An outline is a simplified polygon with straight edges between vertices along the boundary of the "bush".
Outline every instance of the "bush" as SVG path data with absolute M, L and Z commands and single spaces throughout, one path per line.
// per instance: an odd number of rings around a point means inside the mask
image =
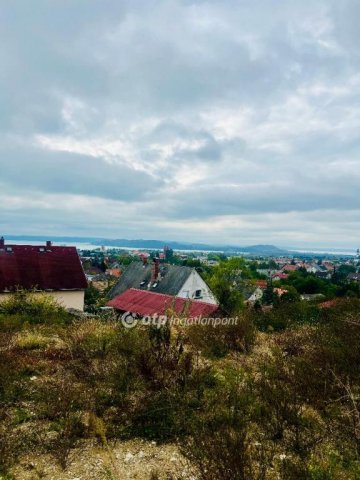
M 320 316 L 320 312 L 316 305 L 313 305 L 303 301 L 301 302 L 290 303 L 284 302 L 279 304 L 269 311 L 265 312 L 256 312 L 255 324 L 260 331 L 282 331 L 288 328 L 295 328 L 300 325 L 307 324 L 315 324 L 319 322 Z
M 50 452 L 64 468 L 67 464 L 72 450 L 82 438 L 95 437 L 105 446 L 108 438 L 119 439 L 138 437 L 166 441 L 178 441 L 200 479 L 292 480 L 359 479 L 360 431 L 359 414 L 360 372 L 360 333 L 359 303 L 349 300 L 335 308 L 319 310 L 310 304 L 281 304 L 268 315 L 252 310 L 242 312 L 237 325 L 213 327 L 197 326 L 170 329 L 167 325 L 160 328 L 142 327 L 127 330 L 119 323 L 97 318 L 71 320 L 60 310 L 50 308 L 47 302 L 35 308 L 31 300 L 25 299 L 26 305 L 22 308 L 14 301 L 2 315 L 4 322 L 0 337 L 0 470 L 6 473 L 22 454 Z M 278 330 L 257 335 L 253 320 L 264 330 Z M 46 325 L 38 324 L 40 318 L 46 318 Z M 31 311 L 37 315 L 36 320 L 29 317 Z M 211 357 L 224 357 L 212 362 Z
M 30 324 L 64 324 L 70 317 L 62 306 L 57 303 L 51 296 L 44 293 L 35 292 L 31 292 L 23 290 L 19 290 L 0 303 L 0 330 L 7 331 L 20 328 L 26 322 Z
M 193 349 L 200 350 L 206 357 L 222 357 L 232 351 L 244 353 L 249 353 L 253 347 L 256 337 L 256 330 L 251 316 L 251 312 L 246 312 L 237 317 L 237 323 L 234 325 L 194 325 L 187 328 L 186 333 Z

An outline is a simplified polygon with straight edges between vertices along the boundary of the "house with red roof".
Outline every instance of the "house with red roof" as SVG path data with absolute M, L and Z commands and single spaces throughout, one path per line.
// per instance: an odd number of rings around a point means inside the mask
M 105 274 L 113 277 L 120 278 L 122 271 L 120 268 L 108 268 L 107 270 L 106 268 Z
M 282 272 L 278 272 L 278 273 L 273 274 L 272 279 L 274 281 L 286 280 L 287 279 L 289 275 L 286 273 Z
M 286 264 L 282 269 L 283 272 L 290 272 L 298 270 L 298 265 L 288 264 Z
M 184 315 L 191 318 L 196 318 L 214 317 L 219 310 L 218 305 L 197 300 L 193 300 L 145 290 L 131 288 L 116 296 L 106 304 L 122 313 L 127 312 L 141 316 L 166 315 L 170 314 L 179 316 Z
M 257 287 L 263 290 L 265 290 L 267 288 L 268 282 L 267 280 L 256 280 L 255 283 Z
M 76 247 L 54 246 L 49 240 L 46 244 L 37 246 L 31 245 L 20 245 L 6 244 L 3 236 L 0 240 L 0 302 L 7 298 L 11 293 L 19 289 L 30 290 L 34 292 L 45 292 L 51 295 L 55 300 L 66 308 L 71 309 L 84 310 L 84 293 L 87 286 L 87 282 Z
M 288 290 L 280 288 L 275 288 L 273 289 L 274 293 L 278 295 L 278 297 L 280 297 L 285 294 L 288 293 Z

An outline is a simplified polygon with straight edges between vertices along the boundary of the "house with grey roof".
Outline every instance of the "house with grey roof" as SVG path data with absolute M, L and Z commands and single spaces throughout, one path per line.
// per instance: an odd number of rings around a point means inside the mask
M 123 272 L 119 280 L 109 293 L 111 299 L 131 288 L 140 289 L 146 291 L 150 291 L 188 299 L 197 300 L 214 304 L 218 303 L 214 295 L 206 283 L 194 268 L 160 263 L 159 259 L 156 258 L 152 263 L 148 263 L 146 258 L 141 262 L 132 262 Z
M 360 283 L 360 273 L 350 273 L 347 278 L 349 281 L 353 281 L 358 282 Z

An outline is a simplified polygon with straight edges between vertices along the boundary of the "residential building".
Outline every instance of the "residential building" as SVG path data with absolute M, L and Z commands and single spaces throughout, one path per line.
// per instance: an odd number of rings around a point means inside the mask
M 160 263 L 159 259 L 155 259 L 151 264 L 144 258 L 142 262 L 133 262 L 125 269 L 120 278 L 108 295 L 111 299 L 131 288 L 139 289 L 143 291 L 150 291 L 183 298 L 206 302 L 216 305 L 217 301 L 209 287 L 196 270 L 193 268 Z
M 301 294 L 300 299 L 301 297 L 301 300 L 309 301 L 320 300 L 325 298 L 325 295 L 324 295 L 320 293 L 316 293 L 314 294 Z
M 347 279 L 350 281 L 360 282 L 360 273 L 352 273 L 348 275 Z
M 55 300 L 66 308 L 71 309 L 84 310 L 84 292 L 87 286 L 87 282 L 78 253 L 75 247 L 53 246 L 50 241 L 43 245 L 36 246 L 28 245 L 7 245 L 2 237 L 0 243 L 0 301 L 7 299 L 11 293 L 19 289 L 31 290 L 35 292 L 45 292 L 52 296 Z
M 259 287 L 257 287 L 253 292 L 245 301 L 246 304 L 253 304 L 257 302 L 258 301 L 260 301 L 263 296 L 263 289 Z
M 299 266 L 297 265 L 290 264 L 286 264 L 282 269 L 283 272 L 290 272 L 298 270 Z
M 275 288 L 273 289 L 274 293 L 278 295 L 278 297 L 280 297 L 285 294 L 288 293 L 288 290 L 280 288 Z
M 266 289 L 268 285 L 268 281 L 266 280 L 256 280 L 255 283 L 256 286 L 261 289 L 264 290 Z
M 175 315 L 179 316 L 183 315 L 190 318 L 199 317 L 216 317 L 219 313 L 219 309 L 218 305 L 201 301 L 177 297 L 169 295 L 152 292 L 152 291 L 130 288 L 117 296 L 108 302 L 107 306 L 111 307 L 121 312 L 128 312 L 140 316 L 165 315 Z
M 119 268 L 108 268 L 107 270 L 106 268 L 105 274 L 110 276 L 119 278 L 121 276 L 122 270 Z
M 275 281 L 285 280 L 287 279 L 289 275 L 287 273 L 281 272 L 277 272 L 279 273 L 275 273 L 272 277 L 272 280 Z

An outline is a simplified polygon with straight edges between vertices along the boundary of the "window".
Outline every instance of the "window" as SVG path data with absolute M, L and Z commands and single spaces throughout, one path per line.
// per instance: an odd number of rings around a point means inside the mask
M 200 298 L 202 295 L 202 291 L 203 290 L 199 289 L 195 291 L 195 298 Z

